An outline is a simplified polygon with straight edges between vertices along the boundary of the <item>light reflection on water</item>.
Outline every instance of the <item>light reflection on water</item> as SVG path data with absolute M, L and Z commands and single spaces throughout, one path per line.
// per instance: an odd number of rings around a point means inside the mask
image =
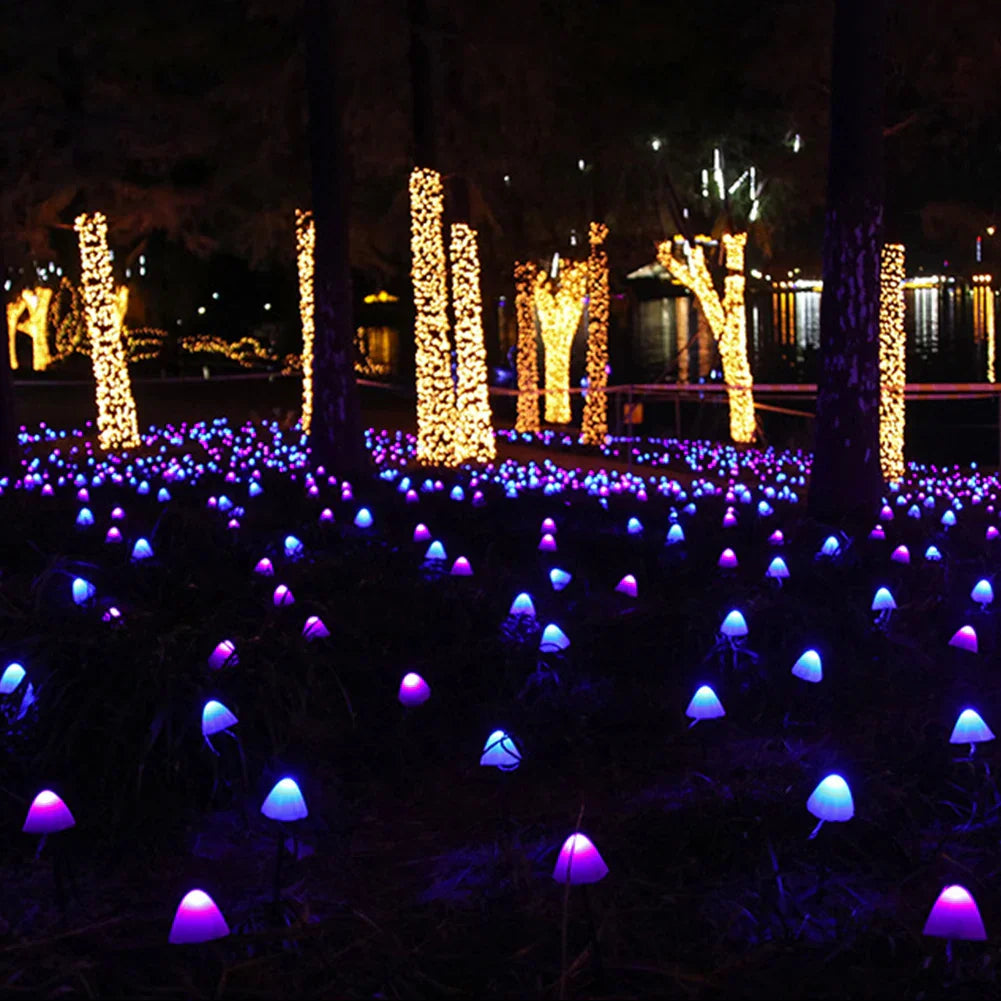
M 971 288 L 918 288 L 905 291 L 905 326 L 907 337 L 907 377 L 909 382 L 971 382 L 994 381 L 994 364 L 997 294 L 982 285 Z M 811 382 L 816 380 L 820 335 L 820 292 L 806 290 L 751 293 L 748 297 L 748 342 L 751 366 L 757 382 Z M 696 382 L 720 367 L 718 353 L 700 311 L 687 296 L 637 303 L 630 378 L 634 381 Z
M 967 289 L 955 287 L 910 289 L 905 292 L 905 326 L 907 333 L 907 377 L 910 382 L 993 381 L 997 294 L 983 285 Z M 695 382 L 712 378 L 721 369 L 718 353 L 704 316 L 691 297 L 637 300 L 630 319 L 633 329 L 613 328 L 611 350 L 616 366 L 612 382 Z M 751 368 L 757 382 L 816 382 L 820 334 L 820 292 L 807 290 L 778 290 L 771 292 L 752 292 L 748 297 L 747 329 Z M 356 342 L 359 374 L 398 381 L 404 378 L 400 331 L 388 326 L 358 327 Z M 516 335 L 513 306 L 498 308 L 501 357 L 512 356 Z M 582 323 L 574 343 L 571 383 L 576 386 L 584 371 L 587 327 Z

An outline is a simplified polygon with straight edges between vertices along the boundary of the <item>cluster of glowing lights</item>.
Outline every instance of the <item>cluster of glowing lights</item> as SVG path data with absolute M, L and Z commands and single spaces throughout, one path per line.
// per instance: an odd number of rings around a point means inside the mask
M 905 357 L 906 341 L 904 325 L 904 266 L 905 248 L 899 244 L 886 244 L 881 249 L 879 334 L 880 394 L 879 442 L 881 471 L 886 482 L 898 482 L 905 473 L 904 449 L 906 362 Z
M 714 526 L 723 510 L 740 527 L 757 518 L 772 531 L 772 518 L 793 511 L 809 470 L 809 458 L 800 452 L 739 450 L 703 442 L 649 441 L 635 459 L 650 475 L 506 463 L 452 483 L 410 481 L 400 467 L 415 454 L 414 438 L 399 433 L 369 431 L 368 441 L 386 480 L 395 481 L 400 495 L 423 504 L 426 493 L 473 505 L 480 490 L 500 499 L 510 486 L 542 496 L 578 491 L 588 498 L 619 499 L 622 525 L 629 511 L 640 510 L 647 528 L 632 514 L 625 535 L 663 538 L 662 526 L 652 500 L 664 504 L 672 530 L 683 517 L 694 540 L 704 525 L 705 499 L 718 506 L 709 510 Z M 158 496 L 183 481 L 223 475 L 232 497 L 261 495 L 261 469 L 287 475 L 314 496 L 313 487 L 336 486 L 343 502 L 352 502 L 351 487 L 311 471 L 300 440 L 281 443 L 276 423 L 232 428 L 223 421 L 152 431 L 142 439 L 148 452 L 129 462 L 97 459 L 92 444 L 77 434 L 46 430 L 21 436 L 30 462 L 16 487 L 0 481 L 0 488 L 52 496 L 56 487 L 91 512 L 102 513 L 101 485 L 132 487 L 138 495 Z M 972 523 L 988 545 L 997 545 L 994 527 L 1001 488 L 997 473 L 913 465 L 908 480 L 889 490 L 871 543 L 885 543 L 897 524 L 923 518 L 932 531 Z M 924 933 L 949 938 L 983 938 L 985 932 L 968 891 L 949 886 L 934 906 Z M 601 880 L 609 871 L 593 844 L 579 831 L 565 842 L 552 874 L 561 884 Z M 829 774 L 817 785 L 805 806 L 818 822 L 813 836 L 819 836 L 823 824 L 848 822 L 856 815 L 852 792 L 842 775 Z M 23 829 L 38 837 L 74 826 L 73 816 L 55 793 L 45 790 L 34 801 Z M 299 786 L 288 777 L 277 783 L 260 810 L 277 823 L 296 822 L 308 814 Z M 189 900 L 183 915 L 208 915 L 204 929 L 182 923 L 170 941 L 203 941 L 226 934 L 226 925 L 204 893 Z M 494 730 L 485 743 L 479 763 L 510 773 L 521 764 L 521 748 L 504 730 Z M 981 747 L 996 736 L 974 709 L 962 711 L 949 742 Z M 540 533 L 564 553 L 573 551 L 573 526 L 562 519 L 563 497 L 541 524 Z M 725 718 L 723 703 L 710 687 L 699 687 L 685 712 L 691 722 Z M 210 699 L 200 714 L 205 738 L 237 726 L 237 717 L 221 703 Z M 989 580 L 971 577 L 962 585 L 981 616 L 988 616 L 995 592 Z M 569 649 L 569 639 L 558 625 L 548 623 L 539 650 L 557 664 Z M 419 706 L 432 692 L 420 675 L 408 674 L 396 694 L 404 705 Z M 823 678 L 820 654 L 810 648 L 793 664 L 793 676 L 814 684 Z M 313 554 L 296 535 L 285 535 L 275 540 L 274 561 L 304 559 Z M 747 621 L 740 610 L 732 609 L 718 631 L 734 643 L 749 636 Z M 518 594 L 509 611 L 527 627 L 535 625 L 535 607 L 529 594 Z M 25 685 L 25 669 L 12 663 L 0 678 L 0 697 Z M 358 509 L 353 524 L 378 531 L 389 521 L 376 507 Z M 217 647 L 215 667 L 238 664 L 234 644 L 226 640 Z M 851 539 L 832 536 L 821 547 L 831 559 L 849 550 Z M 666 465 L 684 466 L 688 475 L 674 480 L 653 470 L 662 454 Z M 227 515 L 241 508 L 223 495 L 212 497 L 207 508 Z M 888 590 L 878 589 L 872 610 L 892 611 L 895 603 Z M 264 576 L 274 575 L 273 562 L 264 556 L 246 568 Z M 79 578 L 73 585 L 88 605 L 95 597 L 93 586 Z M 635 598 L 636 578 L 627 574 L 615 590 Z M 544 441 L 572 446 L 574 437 L 552 431 Z M 423 546 L 432 536 L 421 522 L 412 537 Z M 956 532 L 936 537 L 944 549 L 955 544 Z M 958 631 L 973 641 L 961 649 L 977 650 L 971 626 Z M 129 524 L 121 507 L 111 512 L 113 522 Z M 783 560 L 769 576 L 789 579 Z M 771 546 L 783 543 L 777 528 L 767 537 Z M 625 443 L 614 439 L 606 444 L 610 452 Z M 425 516 L 429 520 L 437 513 L 433 501 Z M 444 547 L 435 542 L 440 560 L 445 558 Z M 740 566 L 751 565 L 742 550 Z M 722 724 L 704 722 L 701 730 Z
M 479 261 L 475 231 L 463 222 L 451 226 L 450 252 L 457 372 L 456 402 L 458 422 L 455 432 L 455 448 L 458 460 L 485 463 L 495 459 L 496 452 L 488 390 L 486 354 L 483 335 Z
M 517 337 L 516 362 L 518 397 L 515 429 L 519 432 L 537 432 L 540 428 L 538 389 L 538 353 L 536 341 L 535 307 L 533 293 L 536 269 L 532 263 L 526 262 L 515 265 Z
M 451 353 L 447 310 L 448 300 L 446 259 L 442 233 L 442 218 L 444 199 L 442 180 L 438 171 L 416 167 L 410 175 L 412 278 L 414 292 L 418 439 L 417 459 L 422 465 L 453 466 L 458 464 L 453 440 L 457 423 L 455 387 L 451 372 Z
M 756 429 L 752 378 L 747 352 L 744 261 L 746 233 L 723 235 L 726 272 L 724 283 L 724 296 L 721 300 L 708 268 L 702 243 L 710 242 L 706 236 L 698 238 L 694 247 L 681 237 L 658 244 L 658 261 L 674 279 L 691 291 L 697 299 L 719 349 L 729 404 L 731 438 L 738 443 L 749 443 L 754 440 Z M 684 259 L 678 258 L 675 253 L 676 244 L 681 250 Z
M 589 232 L 590 252 L 587 264 L 588 334 L 586 363 L 588 387 L 582 422 L 582 439 L 585 444 L 602 445 L 608 432 L 607 397 L 605 390 L 607 386 L 609 308 L 608 258 L 603 246 L 608 234 L 607 225 L 592 221 Z
M 19 332 L 27 334 L 31 338 L 32 346 L 32 368 L 36 371 L 41 371 L 47 368 L 51 362 L 48 338 L 48 312 L 53 293 L 52 289 L 42 286 L 31 289 L 24 289 L 18 298 L 8 303 L 6 309 L 8 329 L 10 366 L 12 370 L 19 368 L 16 347 L 16 339 Z M 22 322 L 23 314 L 27 314 Z
M 296 209 L 295 217 L 297 266 L 299 286 L 299 306 L 303 347 L 300 360 L 302 375 L 302 389 L 303 393 L 301 425 L 304 433 L 310 433 L 313 403 L 314 311 L 314 268 L 315 228 L 311 212 Z
M 113 282 L 111 259 L 107 244 L 107 222 L 101 213 L 83 214 L 77 217 L 75 224 L 80 244 L 82 273 L 81 284 L 88 330 L 96 389 L 99 443 L 103 450 L 118 450 L 138 446 L 139 440 L 136 410 L 131 388 Z
M 274 356 L 254 337 L 246 336 L 230 343 L 215 335 L 194 335 L 180 338 L 178 344 L 181 351 L 192 355 L 202 353 L 217 354 L 248 368 L 272 361 Z
M 552 423 L 569 423 L 571 419 L 569 386 L 571 352 L 574 338 L 580 324 L 588 282 L 588 264 L 584 262 L 559 262 L 558 276 L 555 281 L 545 272 L 536 272 L 533 297 L 544 349 L 545 379 L 545 421 Z
M 986 380 L 992 383 L 996 381 L 996 326 L 994 292 L 991 286 L 992 276 L 987 274 L 973 276 L 972 298 L 974 335 L 977 340 L 984 339 L 986 343 Z

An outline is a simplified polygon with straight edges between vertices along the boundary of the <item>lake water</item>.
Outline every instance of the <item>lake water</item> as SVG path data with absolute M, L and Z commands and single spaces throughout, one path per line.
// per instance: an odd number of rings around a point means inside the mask
M 909 382 L 993 382 L 988 365 L 997 326 L 998 295 L 986 286 L 963 287 L 957 284 L 905 290 L 905 323 L 907 338 L 907 378 Z M 680 296 L 633 301 L 623 297 L 613 304 L 613 323 L 610 340 L 614 383 L 680 382 L 689 384 L 711 379 L 720 369 L 719 355 L 701 312 L 690 297 Z M 756 382 L 816 382 L 820 331 L 820 292 L 808 290 L 752 291 L 747 300 L 748 345 L 752 372 Z M 403 370 L 400 333 L 393 327 L 359 327 L 356 341 L 361 357 L 359 372 L 372 378 L 401 381 L 407 377 Z M 504 301 L 498 309 L 499 345 L 487 345 L 492 358 L 506 368 L 505 358 L 513 359 L 516 330 L 513 303 Z M 582 323 L 574 342 L 571 365 L 571 385 L 578 385 L 586 367 L 586 324 Z
M 981 284 L 968 289 L 956 285 L 905 290 L 905 325 L 907 340 L 907 382 L 993 382 L 989 369 L 997 325 L 997 294 Z M 816 382 L 820 334 L 820 292 L 803 290 L 750 293 L 748 297 L 748 342 L 751 368 L 756 382 Z M 681 297 L 637 302 L 629 363 L 630 381 L 698 382 L 720 367 L 718 354 L 701 312 L 688 297 Z

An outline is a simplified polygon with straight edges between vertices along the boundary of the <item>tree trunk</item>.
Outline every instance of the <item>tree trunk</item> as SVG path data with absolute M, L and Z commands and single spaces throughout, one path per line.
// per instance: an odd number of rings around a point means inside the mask
M 428 7 L 428 0 L 406 0 L 410 35 L 409 55 L 412 91 L 415 164 L 420 167 L 438 170 L 434 104 L 435 86 L 434 68 L 430 43 L 430 30 Z
M 14 401 L 13 378 L 7 351 L 0 351 L 0 427 L 0 477 L 10 476 L 12 479 L 20 474 L 20 450 L 17 439 L 17 425 L 15 416 Z M 0 277 L 6 274 L 2 256 L 0 256 Z M 0 226 L 0 238 L 5 230 Z
M 822 520 L 860 522 L 874 515 L 879 506 L 882 482 L 879 459 L 879 264 L 883 222 L 882 109 L 883 103 L 886 0 L 837 0 L 833 35 L 829 167 L 823 258 L 824 290 L 821 303 L 821 352 L 815 432 L 815 448 L 809 498 L 811 514 Z
M 343 477 L 360 476 L 370 469 L 362 428 L 354 364 L 352 297 L 349 251 L 349 179 L 342 128 L 342 104 L 337 74 L 338 26 L 333 26 L 331 13 L 336 0 L 306 0 L 304 19 L 313 212 L 315 232 L 314 265 L 314 408 L 310 441 L 314 461 Z

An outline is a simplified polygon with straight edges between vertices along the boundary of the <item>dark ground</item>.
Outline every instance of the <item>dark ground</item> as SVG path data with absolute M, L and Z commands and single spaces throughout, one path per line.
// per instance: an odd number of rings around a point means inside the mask
M 390 483 L 357 484 L 351 503 L 326 486 L 317 500 L 283 475 L 268 473 L 235 538 L 205 506 L 207 493 L 246 494 L 216 475 L 197 487 L 174 486 L 167 508 L 113 485 L 91 491 L 96 527 L 78 531 L 72 489 L 52 501 L 20 493 L 0 499 L 0 655 L 24 663 L 39 692 L 32 714 L 8 725 L 0 771 L 0 997 L 485 998 L 565 997 L 724 998 L 997 998 L 997 945 L 957 942 L 949 965 L 941 942 L 920 937 L 925 915 L 944 884 L 961 881 L 978 899 L 989 934 L 1001 926 L 997 791 L 983 764 L 996 757 L 986 744 L 971 765 L 946 741 L 959 710 L 972 703 L 995 729 L 1001 715 L 996 612 L 977 613 L 967 597 L 975 580 L 995 574 L 1001 552 L 984 542 L 985 508 L 968 506 L 948 536 L 931 514 L 916 522 L 899 511 L 882 544 L 859 539 L 836 563 L 814 559 L 827 531 L 785 504 L 767 521 L 739 504 L 740 526 L 722 530 L 723 498 L 700 501 L 683 548 L 665 547 L 669 502 L 612 497 L 606 511 L 592 497 L 507 499 L 493 486 L 482 509 L 435 495 L 408 506 Z M 299 833 L 308 853 L 284 867 L 282 918 L 276 922 L 269 903 L 276 830 L 257 812 L 267 790 L 284 773 L 298 777 L 311 810 Z M 202 947 L 165 944 L 176 902 L 195 885 L 214 896 L 235 934 Z M 601 884 L 568 895 L 550 878 L 557 850 L 584 810 L 582 823 L 612 870 Z M 40 858 L 20 828 L 29 799 L 43 786 L 59 790 L 76 814 L 77 828 L 51 839 Z M 509 602 L 522 589 L 533 593 L 541 624 L 555 620 L 573 641 L 565 656 L 539 658 L 536 635 L 503 633 Z M 816 821 L 804 807 L 812 788 L 832 769 L 846 775 L 855 796 L 856 818 L 807 838 Z M 418 519 L 475 569 L 471 580 L 426 574 L 410 534 Z M 124 611 L 117 631 L 67 601 L 69 578 L 81 572 Z M 218 697 L 237 714 L 240 743 L 218 738 L 221 759 L 208 751 L 197 728 L 201 704 Z M 126 537 L 149 536 L 157 559 L 139 567 L 101 540 L 113 504 L 127 508 Z M 500 726 L 521 741 L 524 764 L 510 775 L 477 766 L 485 736 Z M 755 660 L 713 650 L 720 621 L 732 606 L 746 612 Z M 688 729 L 683 708 L 699 683 L 714 685 L 728 716 Z M 785 529 L 791 578 L 781 590 L 763 578 L 774 526 Z M 54 903 L 52 867 L 61 848 L 71 859 L 77 882 L 64 919 Z M 394 700 L 400 677 L 413 669 L 429 680 L 431 701 L 407 712 Z M 788 673 L 806 647 L 822 653 L 825 681 L 809 687 Z M 875 627 L 868 603 L 879 584 L 891 586 L 899 606 L 886 630 Z M 235 640 L 241 663 L 218 674 L 205 668 L 207 653 L 225 636 Z M 946 643 L 963 622 L 976 623 L 981 653 L 963 654 Z M 321 615 L 333 636 L 309 645 L 298 634 L 307 614 Z M 557 519 L 558 554 L 536 551 L 543 516 Z M 287 564 L 280 543 L 290 530 L 306 542 L 307 559 Z M 546 572 L 556 564 L 575 574 L 566 591 L 553 593 Z M 355 531 L 350 519 L 362 503 L 377 516 L 373 532 Z M 297 605 L 275 610 L 270 593 L 278 582 L 291 586 Z M 740 569 L 723 574 L 715 564 L 724 545 L 738 552 Z M 638 601 L 612 592 L 625 572 L 639 579 Z M 911 546 L 912 566 L 888 562 L 898 542 Z M 275 560 L 275 579 L 250 572 L 263 554 Z M 941 565 L 919 559 L 930 540 L 945 553 Z M 647 527 L 639 538 L 623 532 L 634 513 Z M 316 524 L 322 506 L 335 509 L 335 527 Z M 191 393 L 169 403 L 197 406 Z
M 224 416 L 237 423 L 248 419 L 275 418 L 299 412 L 301 385 L 297 377 L 239 376 L 181 381 L 135 380 L 134 387 L 141 427 L 181 420 L 195 421 Z M 979 463 L 996 469 L 999 459 L 998 406 L 994 400 L 908 402 L 907 456 L 919 461 L 942 463 Z M 91 383 L 57 383 L 40 381 L 17 383 L 18 420 L 31 427 L 45 420 L 51 427 L 74 428 L 94 415 Z M 373 383 L 360 387 L 364 416 L 371 426 L 415 429 L 415 407 L 412 390 Z M 812 423 L 811 419 L 760 410 L 758 415 L 768 444 L 780 448 L 812 448 Z M 724 440 L 728 435 L 725 407 L 718 403 L 684 402 L 681 413 L 683 434 L 695 438 Z M 638 434 L 665 436 L 675 435 L 675 412 L 673 402 L 646 402 L 644 426 L 635 428 Z M 495 395 L 491 397 L 496 427 L 513 427 L 515 397 Z M 799 399 L 766 400 L 796 410 L 810 410 L 811 402 Z M 580 397 L 573 398 L 576 426 L 580 426 Z M 612 432 L 627 427 L 616 424 L 614 404 L 610 421 Z

